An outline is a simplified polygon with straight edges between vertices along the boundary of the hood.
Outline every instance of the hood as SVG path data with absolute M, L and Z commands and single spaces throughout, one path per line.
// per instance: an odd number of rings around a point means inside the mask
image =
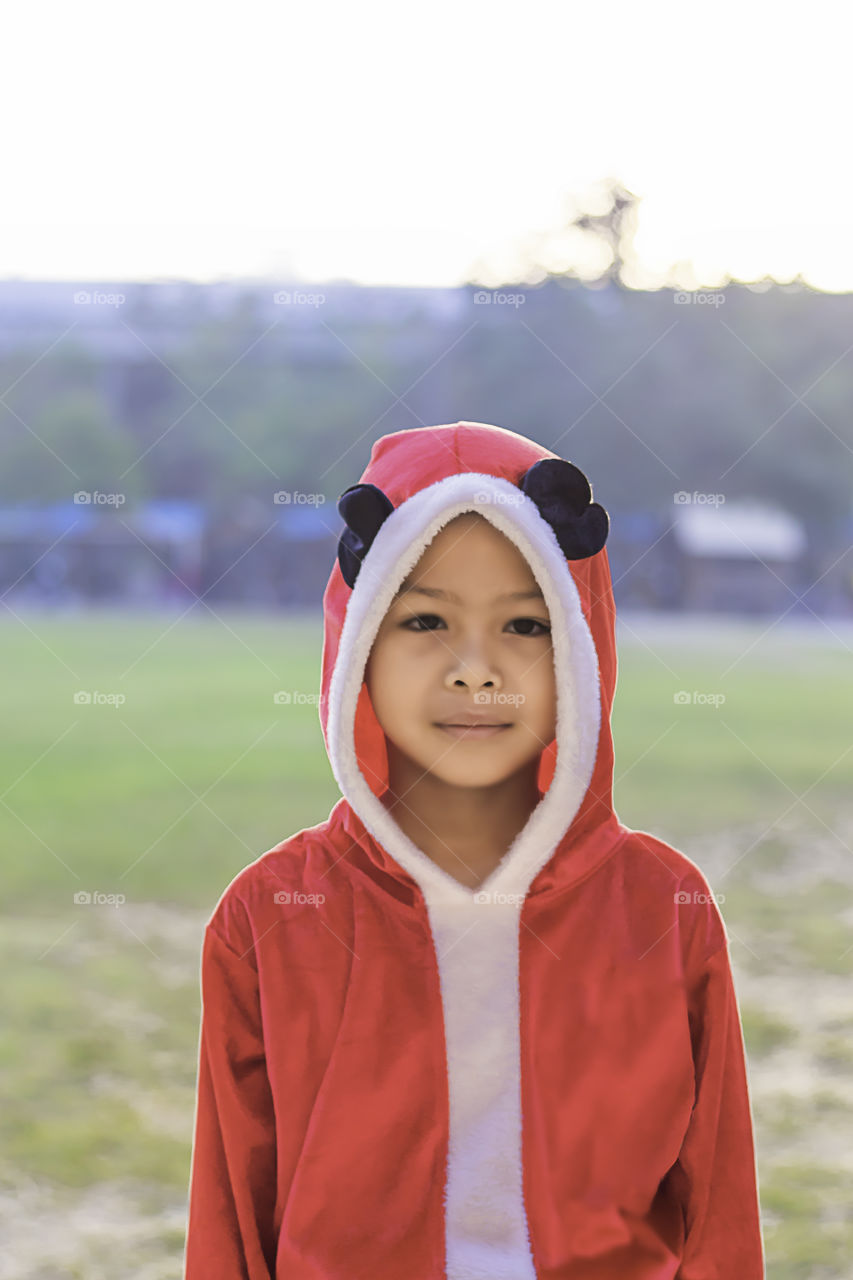
M 366 539 L 349 532 L 349 547 L 360 547 L 360 565 L 351 588 L 341 566 L 355 563 L 350 549 L 342 552 L 332 569 L 324 595 L 324 634 L 321 677 L 320 718 L 329 761 L 343 798 L 336 811 L 350 837 L 384 873 L 420 888 L 428 897 L 465 901 L 486 890 L 525 896 L 561 888 L 580 879 L 602 862 L 626 833 L 612 808 L 613 750 L 610 719 L 617 674 L 614 608 L 609 564 L 605 546 L 585 558 L 567 559 L 554 506 L 526 494 L 519 485 L 533 464 L 559 456 L 523 436 L 489 423 L 459 423 L 399 431 L 376 440 L 359 484 L 375 486 L 381 509 Z M 476 891 L 464 886 L 438 866 L 408 838 L 379 799 L 389 784 L 385 737 L 374 712 L 363 676 L 370 649 L 394 594 L 437 532 L 454 516 L 475 509 L 514 542 L 527 561 L 545 597 L 550 617 L 557 692 L 556 736 L 540 753 L 538 773 L 539 802 L 495 869 Z M 594 503 L 604 522 L 605 539 L 607 514 Z

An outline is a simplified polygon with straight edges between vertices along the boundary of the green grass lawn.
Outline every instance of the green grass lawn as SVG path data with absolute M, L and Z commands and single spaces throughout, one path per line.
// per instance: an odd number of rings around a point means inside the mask
M 4 923 L 0 959 L 10 974 L 0 1049 L 0 1080 L 16 1106 L 4 1109 L 0 1188 L 15 1193 L 36 1179 L 72 1204 L 89 1189 L 120 1188 L 148 1226 L 135 1235 L 136 1275 L 180 1276 L 180 1215 L 188 1177 L 199 1015 L 198 958 L 204 921 L 233 875 L 277 841 L 324 818 L 338 797 L 313 701 L 276 704 L 275 691 L 318 693 L 322 631 L 319 616 L 211 615 L 198 607 L 183 619 L 108 613 L 63 617 L 32 613 L 2 619 L 5 730 L 0 756 Z M 834 870 L 799 888 L 794 904 L 784 878 L 818 858 L 850 853 L 838 833 L 851 815 L 853 664 L 844 645 L 761 636 L 765 622 L 734 629 L 703 627 L 696 637 L 620 635 L 620 672 L 613 722 L 616 751 L 616 806 L 623 823 L 667 838 L 704 867 L 705 851 L 720 852 L 714 867 L 727 896 L 722 912 L 733 932 L 732 956 L 744 981 L 743 1020 L 751 1062 L 770 1273 L 777 1280 L 842 1279 L 844 1255 L 853 1256 L 853 1222 L 833 1191 L 834 1134 L 850 1130 L 850 1025 L 839 1012 L 817 1013 L 816 991 L 834 999 L 853 971 L 853 882 Z M 78 1239 L 79 1260 L 33 1270 L 42 1278 L 109 1275 L 109 1238 Z M 813 1094 L 789 1097 L 778 1083 L 789 1060 L 793 1071 L 814 1069 Z M 123 908 L 74 905 L 79 890 L 125 895 Z M 125 697 L 123 705 L 74 703 L 79 690 Z M 720 706 L 691 700 L 693 692 L 725 695 Z
M 0 777 L 5 806 L 0 808 L 0 832 L 5 850 L 4 901 L 31 910 L 64 910 L 77 889 L 124 893 L 126 899 L 210 907 L 238 869 L 283 837 L 325 818 L 338 794 L 325 751 L 315 702 L 274 704 L 277 689 L 315 695 L 319 689 L 321 633 L 320 619 L 222 615 L 222 622 L 197 608 L 174 627 L 169 619 L 105 614 L 62 619 L 29 615 L 24 626 L 6 617 L 0 634 L 7 677 Z M 626 635 L 621 642 L 619 679 L 613 717 L 616 810 L 627 825 L 681 839 L 764 817 L 769 822 L 820 778 L 804 802 L 823 813 L 850 795 L 853 770 L 848 718 L 840 710 L 853 704 L 853 663 L 845 649 L 804 654 L 801 644 L 770 660 L 759 644 L 723 676 L 747 644 L 685 648 L 659 643 L 646 647 Z M 723 705 L 673 702 L 679 691 L 723 694 Z M 78 690 L 125 697 L 125 703 L 73 703 Z
M 848 709 L 853 705 L 853 653 L 841 645 L 827 647 L 823 630 L 809 640 L 797 635 L 788 638 L 783 628 L 767 630 L 767 622 L 753 622 L 700 632 L 685 644 L 678 636 L 641 642 L 627 631 L 619 636 L 619 674 L 612 721 L 616 756 L 616 809 L 627 826 L 658 832 L 662 826 L 677 841 L 734 825 L 774 819 L 792 804 L 802 814 L 808 805 L 826 819 L 827 812 L 849 803 L 853 786 L 853 740 Z M 675 695 L 683 692 L 700 697 L 688 703 L 675 703 Z M 724 697 L 717 705 L 699 698 Z M 807 791 L 803 804 L 795 799 Z
M 168 619 L 103 615 L 61 620 L 27 617 L 27 628 L 6 620 L 1 633 L 6 671 L 16 673 L 8 691 L 1 773 L 7 808 L 0 809 L 4 847 L 13 853 L 6 866 L 5 899 L 32 910 L 65 909 L 76 890 L 123 893 L 127 899 L 211 907 L 236 871 L 283 837 L 326 816 L 338 793 L 325 752 L 315 703 L 275 704 L 277 690 L 315 694 L 319 689 L 320 633 L 317 620 L 258 619 L 222 614 L 222 623 L 199 609 L 173 627 Z M 74 694 L 123 695 L 125 703 L 74 704 Z

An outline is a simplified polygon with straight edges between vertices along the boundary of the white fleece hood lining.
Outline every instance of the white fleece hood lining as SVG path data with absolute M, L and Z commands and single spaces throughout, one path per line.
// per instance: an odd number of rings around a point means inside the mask
M 533 878 L 549 859 L 583 802 L 594 768 L 600 725 L 599 674 L 595 644 L 583 614 L 578 592 L 554 532 L 533 503 L 516 485 L 488 474 L 471 472 L 447 477 L 417 492 L 392 512 L 382 524 L 360 568 L 349 602 L 330 684 L 328 730 L 330 762 L 343 795 L 374 838 L 419 884 L 427 907 L 439 971 L 446 1045 L 449 1118 L 447 1174 L 444 1196 L 447 1280 L 536 1280 L 523 1195 L 519 972 L 519 937 L 522 903 Z M 370 788 L 357 763 L 354 733 L 356 707 L 370 650 L 393 596 L 437 532 L 454 516 L 476 509 L 519 547 L 543 592 L 550 616 L 557 695 L 556 736 L 558 747 L 555 773 L 550 786 L 496 868 L 476 891 L 468 889 L 439 867 L 410 840 Z
M 371 834 L 419 884 L 426 896 L 468 902 L 474 894 L 438 866 L 409 839 L 371 789 L 358 766 L 355 745 L 355 714 L 368 656 L 378 630 L 396 592 L 437 532 L 451 519 L 465 511 L 476 510 L 511 540 L 524 556 L 544 594 L 550 617 L 557 692 L 556 738 L 558 747 L 555 773 L 550 787 L 499 863 L 477 892 L 524 895 L 537 872 L 545 865 L 579 809 L 591 779 L 597 750 L 600 722 L 599 672 L 595 644 L 583 614 L 578 591 L 554 532 L 533 503 L 515 484 L 489 474 L 468 472 L 447 477 L 417 492 L 392 512 L 382 524 L 362 564 L 347 607 L 329 692 L 328 735 L 330 762 L 340 790 Z

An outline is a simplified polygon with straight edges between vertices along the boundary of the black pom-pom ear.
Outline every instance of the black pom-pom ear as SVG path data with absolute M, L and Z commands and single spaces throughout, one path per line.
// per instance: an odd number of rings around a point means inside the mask
M 339 496 L 336 509 L 347 524 L 338 541 L 338 559 L 343 578 L 351 589 L 354 585 L 363 561 L 380 527 L 395 508 L 385 493 L 375 485 L 368 483 L 359 483 L 348 488 Z
M 604 507 L 593 501 L 591 487 L 584 473 L 572 463 L 557 458 L 540 460 L 530 467 L 519 482 L 519 486 L 525 494 L 533 500 L 542 516 L 553 528 L 559 544 L 568 560 L 584 559 L 596 554 L 604 547 L 609 533 L 609 516 Z

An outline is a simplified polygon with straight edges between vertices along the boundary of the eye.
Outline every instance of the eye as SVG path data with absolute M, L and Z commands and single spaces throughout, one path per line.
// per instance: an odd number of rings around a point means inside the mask
M 443 621 L 438 615 L 432 614 L 424 614 L 420 615 L 415 615 L 410 617 L 400 624 L 402 628 L 418 633 L 425 631 L 436 630 L 434 626 L 417 627 L 409 624 L 416 623 L 422 623 L 436 622 L 443 625 Z
M 532 618 L 518 618 L 511 621 L 508 625 L 513 626 L 520 624 L 523 626 L 530 625 L 541 629 L 538 631 L 531 631 L 525 630 L 519 633 L 525 636 L 533 636 L 550 635 L 551 631 L 550 624 L 546 624 Z
M 439 615 L 433 614 L 412 615 L 400 624 L 401 628 L 417 633 L 432 631 L 444 626 L 443 620 Z M 506 625 L 514 627 L 519 626 L 523 628 L 539 628 L 539 630 L 523 629 L 515 633 L 522 636 L 535 636 L 550 635 L 551 629 L 549 625 L 532 618 L 516 618 Z

